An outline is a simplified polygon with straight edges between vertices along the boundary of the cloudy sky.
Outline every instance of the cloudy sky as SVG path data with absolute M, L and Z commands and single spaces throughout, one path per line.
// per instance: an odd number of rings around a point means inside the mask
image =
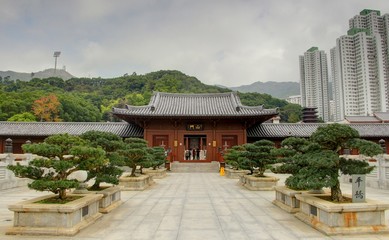
M 58 61 L 58 68 L 66 67 L 67 71 L 78 77 L 115 77 L 135 72 L 141 74 L 161 70 L 178 70 L 188 75 L 197 77 L 202 82 L 208 84 L 219 84 L 231 87 L 249 84 L 258 81 L 294 81 L 299 82 L 298 56 L 314 45 L 327 52 L 334 46 L 336 38 L 345 34 L 348 29 L 348 20 L 366 8 L 380 10 L 382 14 L 389 13 L 389 5 L 387 0 L 202 0 L 15 0 L 0 0 L 0 71 L 35 72 L 54 67 L 53 51 L 62 51 Z

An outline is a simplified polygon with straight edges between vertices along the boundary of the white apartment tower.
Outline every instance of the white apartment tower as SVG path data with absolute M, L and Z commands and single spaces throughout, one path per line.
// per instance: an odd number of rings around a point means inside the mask
M 334 115 L 335 121 L 339 121 L 343 120 L 345 116 L 366 116 L 371 115 L 375 112 L 385 112 L 389 110 L 388 84 L 389 84 L 389 66 L 388 62 L 389 58 L 388 52 L 389 40 L 389 14 L 381 16 L 379 11 L 366 9 L 359 14 L 349 20 L 349 29 L 346 35 L 339 37 L 336 41 L 336 46 L 330 50 L 331 58 L 331 69 L 333 85 L 333 93 L 336 111 Z
M 304 53 L 304 56 L 299 56 L 300 68 L 300 83 L 301 103 L 302 107 L 313 107 L 317 108 L 318 117 L 319 117 L 325 122 L 329 121 L 329 107 L 328 84 L 328 75 L 327 56 L 324 51 L 320 50 L 316 47 L 312 47 Z

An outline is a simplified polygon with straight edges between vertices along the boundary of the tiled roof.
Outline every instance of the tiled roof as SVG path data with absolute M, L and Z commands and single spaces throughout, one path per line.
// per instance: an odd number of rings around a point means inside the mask
M 263 123 L 251 128 L 247 129 L 247 136 L 250 137 L 273 138 L 283 138 L 291 136 L 298 137 L 310 137 L 313 132 L 320 126 L 325 126 L 325 123 L 282 123 L 278 124 L 268 123 Z M 383 123 L 376 123 L 378 124 L 370 123 L 365 124 L 347 124 L 358 131 L 361 137 L 368 138 L 380 138 L 389 137 L 389 124 Z
M 345 119 L 347 122 L 352 123 L 381 123 L 382 121 L 373 116 L 346 116 Z
M 54 134 L 67 133 L 74 135 L 79 135 L 90 130 L 94 130 L 114 133 L 122 137 L 143 137 L 143 129 L 136 125 L 122 122 L 118 123 L 110 122 L 0 122 L 0 136 L 49 136 Z M 250 137 L 273 138 L 283 138 L 291 136 L 300 137 L 308 137 L 320 126 L 325 126 L 325 123 L 281 123 L 277 124 L 271 123 L 263 123 L 251 128 L 247 129 L 247 136 Z M 348 124 L 358 131 L 361 137 L 384 138 L 389 136 L 389 123 L 382 123 L 376 124 L 368 123 L 366 124 Z
M 187 94 L 167 93 L 155 92 L 148 105 L 144 106 L 128 106 L 124 109 L 118 108 L 113 108 L 113 114 L 119 116 L 150 117 L 189 117 L 241 117 L 251 117 L 268 115 L 271 117 L 277 114 L 277 109 L 265 109 L 261 106 L 249 107 L 251 106 L 243 106 L 237 94 L 233 92 L 225 93 L 199 94 Z
M 389 122 L 389 112 L 376 112 L 374 113 L 375 117 L 384 122 Z
M 143 129 L 135 125 L 123 122 L 56 122 L 0 122 L 0 136 L 49 136 L 55 134 L 67 133 L 73 135 L 79 135 L 90 130 L 94 130 L 106 132 L 110 132 L 118 135 L 122 137 L 143 137 Z

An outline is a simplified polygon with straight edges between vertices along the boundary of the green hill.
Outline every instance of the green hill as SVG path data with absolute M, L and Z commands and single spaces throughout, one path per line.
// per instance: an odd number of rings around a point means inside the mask
M 4 121 L 15 115 L 18 116 L 11 119 L 23 119 L 26 113 L 34 113 L 32 106 L 35 100 L 55 94 L 60 102 L 59 113 L 58 117 L 64 121 L 118 121 L 110 114 L 112 107 L 125 107 L 125 105 L 146 105 L 148 104 L 153 91 L 179 93 L 213 93 L 230 92 L 230 89 L 214 86 L 204 84 L 196 78 L 174 70 L 160 70 L 162 71 L 153 72 L 142 75 L 137 75 L 136 73 L 115 78 L 71 78 L 67 80 L 57 77 L 41 78 L 34 78 L 29 81 L 16 81 L 6 78 L 0 78 L 0 97 L 2 100 L 0 103 L 0 121 Z M 267 94 L 251 93 L 240 93 L 242 104 L 250 106 L 257 105 L 264 105 L 265 108 L 274 108 L 287 109 L 286 113 L 281 112 L 281 116 L 284 121 L 299 121 L 300 107 L 289 104 L 285 101 L 271 96 Z M 290 117 L 291 113 L 295 116 Z M 25 114 L 20 116 L 17 114 Z

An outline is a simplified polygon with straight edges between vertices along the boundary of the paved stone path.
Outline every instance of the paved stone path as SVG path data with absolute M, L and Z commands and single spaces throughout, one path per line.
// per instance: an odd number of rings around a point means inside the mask
M 273 191 L 249 191 L 237 185 L 237 180 L 220 176 L 216 173 L 170 173 L 168 177 L 156 180 L 157 184 L 147 190 L 138 192 L 134 191 L 122 192 L 122 199 L 125 203 L 110 213 L 105 215 L 97 222 L 73 237 L 12 236 L 4 235 L 6 228 L 12 226 L 13 214 L 7 208 L 7 204 L 46 194 L 23 188 L 10 189 L 0 192 L 0 239 L 54 239 L 58 240 L 67 239 L 92 240 L 130 240 L 134 239 L 147 240 L 222 240 L 229 239 L 233 240 L 248 239 L 258 240 L 263 239 L 278 239 L 282 240 L 295 239 L 365 239 L 389 239 L 389 234 L 381 234 L 345 237 L 345 236 L 328 237 L 296 219 L 293 215 L 286 213 L 271 203 L 275 195 Z M 389 201 L 389 190 L 367 189 L 368 198 L 372 198 Z M 346 193 L 350 186 L 346 185 L 342 187 Z M 388 224 L 389 218 L 387 213 L 386 218 Z

